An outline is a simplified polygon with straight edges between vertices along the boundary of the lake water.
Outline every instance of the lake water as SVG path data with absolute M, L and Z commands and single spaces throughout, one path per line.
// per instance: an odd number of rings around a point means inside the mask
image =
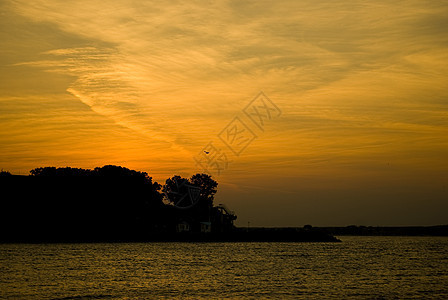
M 43 244 L 0 244 L 0 298 L 5 299 L 166 299 L 180 298 L 203 299 L 230 298 L 312 299 L 415 299 L 448 299 L 448 237 L 340 237 L 343 243 L 193 243 Z

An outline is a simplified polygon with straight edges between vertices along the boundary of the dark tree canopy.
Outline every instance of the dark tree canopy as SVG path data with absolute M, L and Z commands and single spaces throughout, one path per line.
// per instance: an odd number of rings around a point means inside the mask
M 193 175 L 190 179 L 191 184 L 195 186 L 200 188 L 200 201 L 202 201 L 208 205 L 213 206 L 214 195 L 216 194 L 217 190 L 218 183 L 209 175 L 207 174 L 198 174 L 200 173 Z
M 144 178 L 149 180 L 151 179 L 146 172 L 142 172 L 128 169 L 124 167 L 112 165 L 106 165 L 102 167 L 97 167 L 92 170 L 88 169 L 77 168 L 67 167 L 44 167 L 32 169 L 30 172 L 30 176 L 59 176 L 57 177 L 66 176 L 95 176 L 114 177 L 121 176 L 132 177 L 136 178 L 139 177 Z
M 201 232 L 203 226 L 210 226 L 216 230 L 222 230 L 224 222 L 227 229 L 233 227 L 232 219 L 222 214 L 218 208 L 213 206 L 214 195 L 216 194 L 218 183 L 207 174 L 196 174 L 187 179 L 177 175 L 167 179 L 163 187 L 152 179 L 146 172 L 135 171 L 121 166 L 107 165 L 91 169 L 64 167 L 43 167 L 32 169 L 29 176 L 12 175 L 8 172 L 1 171 L 0 188 L 6 193 L 14 194 L 14 197 L 5 198 L 0 201 L 6 216 L 0 220 L 0 235 L 13 240 L 20 236 L 27 240 L 56 240 L 73 239 L 86 240 L 144 237 L 151 233 L 170 232 L 177 232 L 179 223 L 189 222 L 192 232 Z M 11 229 L 10 224 L 22 224 Z M 168 203 L 162 201 L 164 196 Z
M 88 169 L 75 168 L 67 167 L 55 168 L 57 167 L 39 167 L 41 168 L 36 168 L 31 170 L 30 173 L 31 176 L 84 176 L 93 175 L 93 171 Z
M 181 176 L 176 175 L 166 180 L 165 184 L 163 187 L 162 191 L 164 194 L 165 200 L 169 203 L 179 207 L 187 207 L 191 205 L 188 188 L 190 184 L 189 180 L 181 177 Z
M 176 175 L 166 180 L 165 184 L 162 190 L 165 194 L 165 199 L 170 203 L 175 205 L 184 203 L 179 203 L 179 201 L 189 201 L 187 200 L 183 200 L 183 198 L 188 191 L 187 187 L 189 186 L 196 187 L 199 193 L 198 198 L 198 205 L 205 207 L 212 207 L 213 205 L 214 196 L 217 191 L 217 187 L 218 183 L 212 179 L 210 175 L 198 173 L 194 175 L 189 179 Z
M 7 171 L 1 170 L 0 172 L 0 176 L 11 176 L 11 173 Z

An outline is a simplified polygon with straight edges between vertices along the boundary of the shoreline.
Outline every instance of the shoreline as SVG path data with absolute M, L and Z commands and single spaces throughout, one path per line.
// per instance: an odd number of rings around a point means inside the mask
M 146 234 L 113 235 L 102 236 L 84 235 L 79 233 L 74 235 L 58 235 L 44 234 L 33 236 L 31 235 L 0 237 L 0 244 L 27 244 L 80 243 L 163 243 L 167 242 L 198 243 L 257 242 L 295 242 L 299 243 L 304 242 L 343 242 L 337 237 L 350 236 L 384 236 L 397 237 L 401 236 L 418 237 L 448 237 L 448 225 L 430 226 L 399 226 L 395 227 L 389 226 L 385 227 L 377 226 L 352 226 L 342 227 L 318 227 L 306 228 L 284 227 L 256 227 L 248 228 L 236 227 L 233 231 L 216 233 L 185 232 L 181 233 L 169 232 L 149 232 Z
M 30 236 L 30 235 L 10 237 L 0 237 L 0 244 L 27 244 L 80 243 L 160 243 L 171 242 L 194 243 L 263 242 L 295 242 L 299 243 L 306 242 L 338 242 L 343 242 L 337 237 L 350 236 L 384 236 L 397 237 L 401 236 L 418 237 L 448 237 L 448 225 L 440 225 L 438 226 L 405 226 L 389 227 L 374 226 L 320 227 L 305 228 L 285 227 L 256 227 L 248 228 L 236 227 L 233 231 L 217 233 L 183 232 L 185 233 L 163 232 L 131 235 L 101 236 L 92 236 L 79 234 L 62 236 L 46 235 Z
M 135 236 L 82 236 L 78 235 L 74 236 L 52 236 L 48 235 L 36 236 L 11 237 L 7 239 L 2 239 L 0 243 L 30 243 L 34 244 L 55 243 L 119 243 L 136 242 L 147 243 L 170 242 L 215 242 L 219 243 L 234 242 L 341 242 L 338 238 L 324 232 L 317 231 L 275 230 L 252 230 L 248 231 L 239 229 L 234 230 L 236 231 L 217 233 L 200 233 L 196 232 L 180 233 L 149 233 L 145 235 Z

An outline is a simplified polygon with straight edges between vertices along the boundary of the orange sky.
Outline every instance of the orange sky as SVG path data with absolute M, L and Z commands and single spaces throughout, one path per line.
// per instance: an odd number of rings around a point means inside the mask
M 218 173 L 210 169 L 220 185 L 216 203 L 224 202 L 237 212 L 239 225 L 268 226 L 337 225 L 427 225 L 448 223 L 448 125 L 448 35 L 448 5 L 442 1 L 364 1 L 355 4 L 347 1 L 241 1 L 136 2 L 119 0 L 106 2 L 39 0 L 34 1 L 2 0 L 0 7 L 0 168 L 16 174 L 28 174 L 30 169 L 42 166 L 67 166 L 87 168 L 112 164 L 147 172 L 160 182 L 175 174 L 189 176 L 202 170 L 195 161 L 210 142 L 231 162 Z M 243 111 L 261 91 L 270 99 L 271 117 L 265 115 L 263 127 L 258 127 Z M 227 130 L 247 129 L 235 154 L 226 144 Z M 244 140 L 252 136 L 256 138 L 245 145 Z M 261 111 L 261 102 L 253 102 Z

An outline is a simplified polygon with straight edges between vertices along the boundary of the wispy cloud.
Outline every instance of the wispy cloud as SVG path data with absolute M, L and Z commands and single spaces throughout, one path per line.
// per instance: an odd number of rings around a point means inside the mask
M 95 111 L 110 117 L 119 123 L 174 142 L 182 133 L 175 129 L 182 126 L 185 132 L 199 133 L 197 127 L 211 114 L 217 119 L 230 115 L 238 108 L 235 104 L 262 89 L 274 92 L 292 114 L 303 109 L 302 104 L 294 105 L 304 93 L 316 92 L 310 100 L 315 105 L 340 105 L 336 101 L 319 96 L 321 92 L 336 93 L 343 89 L 365 99 L 352 100 L 367 103 L 372 107 L 384 104 L 392 87 L 386 91 L 379 86 L 386 80 L 394 83 L 396 90 L 415 84 L 440 86 L 445 78 L 446 65 L 436 58 L 445 58 L 446 38 L 440 29 L 447 7 L 438 3 L 423 5 L 418 1 L 406 2 L 405 6 L 400 3 L 378 2 L 351 3 L 278 1 L 237 3 L 230 1 L 220 1 L 206 5 L 201 2 L 169 3 L 148 2 L 130 5 L 126 0 L 100 4 L 88 1 L 64 2 L 37 0 L 31 4 L 14 1 L 15 11 L 37 21 L 49 22 L 63 30 L 89 39 L 94 46 L 79 48 L 62 48 L 47 52 L 49 59 L 30 63 L 53 71 L 64 72 L 78 77 L 68 90 Z M 329 117 L 321 111 L 309 111 L 316 118 L 337 118 L 347 121 L 365 113 L 351 110 L 350 115 L 333 111 Z M 216 132 L 227 119 L 223 118 L 205 134 Z M 370 93 L 376 93 L 377 98 L 366 100 Z M 297 126 L 293 121 L 288 126 Z
M 399 176 L 405 177 L 420 170 L 442 170 L 448 163 L 441 153 L 448 149 L 445 141 L 448 128 L 447 104 L 448 38 L 446 34 L 448 7 L 443 1 L 422 2 L 417 0 L 405 1 L 246 1 L 219 0 L 207 3 L 200 1 L 141 2 L 117 0 L 100 3 L 89 1 L 15 0 L 8 2 L 14 13 L 76 37 L 83 41 L 76 46 L 61 43 L 32 61 L 24 61 L 14 66 L 39 68 L 53 73 L 73 76 L 73 82 L 64 88 L 95 112 L 160 143 L 171 144 L 171 149 L 158 150 L 154 155 L 169 163 L 168 150 L 177 164 L 193 166 L 192 157 L 209 141 L 261 90 L 267 93 L 283 111 L 283 115 L 254 142 L 232 167 L 231 176 L 252 178 L 268 173 L 283 178 L 303 178 L 305 173 L 328 178 L 338 173 L 356 177 L 360 172 L 375 173 L 372 178 L 381 182 L 382 166 L 391 160 L 404 166 Z

